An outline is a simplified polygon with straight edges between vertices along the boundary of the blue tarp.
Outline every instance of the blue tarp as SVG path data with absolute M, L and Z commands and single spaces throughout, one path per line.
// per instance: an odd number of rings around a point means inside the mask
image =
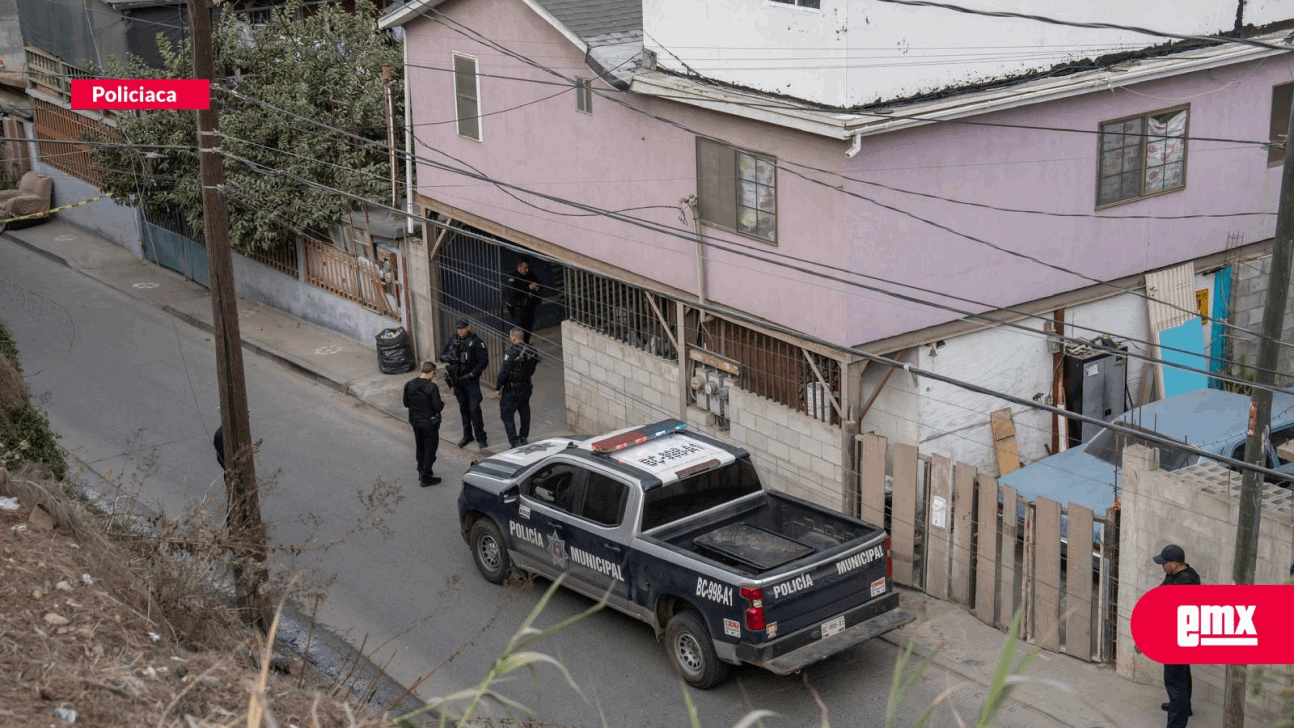
M 1205 354 L 1202 320 L 1197 316 L 1176 327 L 1159 332 L 1160 356 L 1166 362 L 1187 366 L 1205 371 L 1209 371 L 1209 362 Z M 1163 374 L 1164 398 L 1208 388 L 1208 377 L 1203 374 L 1179 369 L 1166 364 L 1161 366 Z M 1188 351 L 1194 353 L 1185 353 L 1173 349 Z

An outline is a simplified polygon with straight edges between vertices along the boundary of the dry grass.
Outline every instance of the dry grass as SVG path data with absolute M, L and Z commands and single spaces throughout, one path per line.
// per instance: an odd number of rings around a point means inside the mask
M 0 412 L 5 412 L 17 405 L 28 401 L 29 391 L 22 376 L 15 366 L 7 357 L 0 353 Z
M 193 588 L 205 579 L 203 563 L 172 559 L 140 539 L 121 540 L 105 529 L 107 522 L 66 497 L 58 483 L 31 469 L 15 474 L 0 470 L 0 495 L 19 497 L 19 510 L 0 510 L 0 676 L 0 725 L 67 725 L 55 711 L 76 711 L 75 726 L 146 726 L 195 728 L 221 725 L 363 728 L 390 724 L 390 719 L 324 692 L 315 685 L 298 686 L 298 677 L 274 673 L 248 660 L 247 653 L 264 654 L 257 638 L 239 625 L 234 612 L 208 589 Z M 49 513 L 54 529 L 42 529 L 32 520 Z

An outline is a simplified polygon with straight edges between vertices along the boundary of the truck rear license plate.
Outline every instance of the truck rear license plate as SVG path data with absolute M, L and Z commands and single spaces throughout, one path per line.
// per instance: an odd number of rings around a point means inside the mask
M 828 638 L 843 631 L 845 627 L 845 617 L 841 616 L 827 622 L 823 623 L 821 628 L 822 638 Z

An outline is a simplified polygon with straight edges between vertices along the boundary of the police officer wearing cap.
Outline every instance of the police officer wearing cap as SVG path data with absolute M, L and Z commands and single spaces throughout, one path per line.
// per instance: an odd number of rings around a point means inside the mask
M 488 365 L 488 351 L 483 341 L 472 332 L 468 320 L 461 318 L 456 321 L 456 334 L 448 340 L 442 350 L 440 358 L 446 365 L 446 383 L 453 391 L 458 402 L 462 422 L 463 438 L 457 443 L 460 448 L 475 440 L 483 451 L 488 445 L 488 439 L 484 427 L 481 406 L 482 396 L 479 379 Z
M 1167 728 L 1185 728 L 1192 713 L 1191 707 L 1192 677 L 1189 665 L 1170 665 L 1164 664 L 1163 669 L 1164 685 L 1169 698 L 1168 702 L 1162 704 L 1162 709 L 1168 712 Z M 1163 567 L 1165 575 L 1162 585 L 1201 585 L 1199 574 L 1186 563 L 1184 549 L 1178 545 L 1169 544 L 1162 549 L 1161 553 L 1153 557 L 1153 561 Z
M 510 446 L 515 447 L 526 444 L 530 426 L 530 410 L 529 401 L 533 391 L 532 377 L 540 361 L 539 353 L 535 348 L 524 341 L 526 332 L 515 326 L 509 333 L 512 346 L 506 353 L 496 381 L 496 397 L 500 398 L 500 414 Z M 515 425 L 514 413 L 520 417 L 519 432 Z

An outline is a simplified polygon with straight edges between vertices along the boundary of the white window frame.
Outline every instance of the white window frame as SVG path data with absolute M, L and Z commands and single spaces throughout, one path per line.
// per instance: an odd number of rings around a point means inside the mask
M 454 61 L 451 65 L 454 90 L 454 104 L 456 127 L 456 132 L 460 137 L 483 143 L 482 103 L 480 89 L 479 59 L 475 56 L 455 51 L 451 53 Z M 473 65 L 473 75 L 475 83 L 474 92 L 475 96 L 477 136 L 473 137 L 463 133 L 462 126 L 464 118 L 459 116 L 459 100 L 460 94 L 457 67 L 457 61 L 460 58 L 471 61 Z
M 577 112 L 589 115 L 593 114 L 591 105 L 593 96 L 592 87 L 593 79 L 585 78 L 576 78 L 576 108 Z

